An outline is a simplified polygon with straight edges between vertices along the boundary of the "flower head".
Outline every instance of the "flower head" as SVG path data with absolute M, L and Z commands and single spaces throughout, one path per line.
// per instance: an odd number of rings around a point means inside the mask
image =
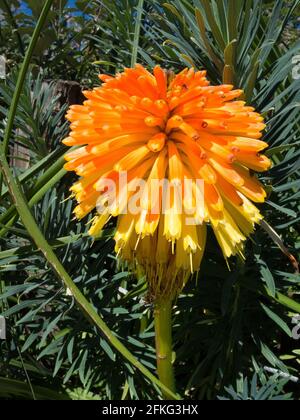
M 102 209 L 95 217 L 90 230 L 90 235 L 97 236 L 111 216 L 118 217 L 117 227 L 114 239 L 116 252 L 121 259 L 128 262 L 147 277 L 151 294 L 156 298 L 163 295 L 174 295 L 180 291 L 191 273 L 199 269 L 206 243 L 206 225 L 210 224 L 226 259 L 235 254 L 242 255 L 243 241 L 253 232 L 255 224 L 263 218 L 253 202 L 263 202 L 266 195 L 264 189 L 253 173 L 268 170 L 271 161 L 261 153 L 268 145 L 260 139 L 265 127 L 262 116 L 242 101 L 236 99 L 242 95 L 242 90 L 234 90 L 232 85 L 211 86 L 206 77 L 206 72 L 187 68 L 175 76 L 156 66 L 152 74 L 140 65 L 126 70 L 115 77 L 99 75 L 103 85 L 83 93 L 87 99 L 82 106 L 75 105 L 70 108 L 67 117 L 71 122 L 71 134 L 64 142 L 67 146 L 82 146 L 66 154 L 66 169 L 77 173 L 80 179 L 71 189 L 78 202 L 75 213 L 80 220 L 97 207 Z M 133 211 L 127 207 L 133 200 L 138 211 Z M 138 194 L 135 188 L 136 182 L 141 181 Z M 125 172 L 126 182 L 121 180 Z M 169 203 L 165 207 L 165 196 Z

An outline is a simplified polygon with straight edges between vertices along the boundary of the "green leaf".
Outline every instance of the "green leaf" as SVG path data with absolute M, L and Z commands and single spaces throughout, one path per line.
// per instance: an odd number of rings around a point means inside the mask
M 276 314 L 270 309 L 262 303 L 261 304 L 262 307 L 266 313 L 289 337 L 292 337 L 292 333 L 290 328 L 288 326 L 285 321 L 284 321 Z

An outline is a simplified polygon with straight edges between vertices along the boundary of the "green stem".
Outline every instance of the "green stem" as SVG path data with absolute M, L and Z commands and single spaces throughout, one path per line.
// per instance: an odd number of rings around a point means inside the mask
M 51 161 L 55 162 L 52 167 L 56 166 L 55 167 L 57 172 L 56 164 L 65 153 L 67 148 L 63 147 L 55 150 L 49 155 L 48 155 L 41 160 L 36 163 L 29 168 L 18 177 L 19 182 L 22 184 L 31 179 L 38 173 L 42 171 L 46 168 L 48 168 L 47 173 L 51 166 Z M 7 198 L 9 194 L 7 187 L 4 187 L 2 193 L 0 196 L 1 201 Z M 38 181 L 34 188 L 39 188 L 38 184 L 42 183 L 43 186 L 44 181 L 42 181 L 44 174 L 41 176 L 39 176 Z M 65 162 L 64 160 L 58 170 L 60 170 Z
M 159 381 L 142 363 L 138 361 L 118 339 L 109 328 L 95 309 L 88 301 L 82 293 L 77 287 L 58 259 L 52 248 L 48 243 L 39 228 L 31 212 L 25 197 L 15 180 L 4 155 L 0 153 L 0 168 L 3 174 L 12 197 L 14 201 L 19 214 L 25 227 L 30 234 L 37 247 L 44 255 L 49 264 L 58 277 L 62 280 L 64 284 L 88 318 L 99 328 L 113 346 L 134 366 L 138 369 L 154 384 L 158 385 L 166 395 L 170 395 L 174 399 L 180 399 L 177 395 L 164 384 Z
M 174 393 L 176 394 L 174 373 L 172 361 L 172 302 L 169 300 L 164 300 L 157 303 L 154 310 L 155 334 L 156 344 L 157 366 L 158 375 L 161 382 Z M 173 399 L 169 393 L 163 393 L 164 399 Z
M 5 156 L 7 155 L 9 142 L 13 128 L 14 121 L 17 110 L 18 103 L 26 76 L 27 71 L 29 67 L 31 58 L 43 27 L 52 4 L 54 0 L 47 0 L 45 3 L 38 21 L 33 33 L 30 43 L 25 55 L 24 60 L 19 73 L 11 105 L 8 116 L 7 122 L 1 147 Z M 0 174 L 0 195 L 2 190 L 2 174 Z
M 37 185 L 39 182 L 36 185 L 30 192 L 29 197 L 25 197 L 29 200 L 28 203 L 29 207 L 31 208 L 41 200 L 50 188 L 52 188 L 55 184 L 61 180 L 66 173 L 65 169 L 62 169 L 56 173 L 54 173 L 52 177 L 46 182 L 40 184 L 43 186 Z M 14 205 L 12 205 L 6 212 L 3 216 L 0 217 L 0 225 L 7 224 L 4 228 L 0 230 L 0 238 L 7 233 L 7 228 L 12 226 L 18 219 L 18 214 Z M 44 177 L 39 178 L 42 179 L 45 181 Z
M 24 193 L 20 187 L 19 182 L 14 176 L 7 161 L 6 152 L 9 142 L 20 96 L 32 53 L 38 37 L 46 18 L 53 0 L 47 0 L 43 9 L 28 49 L 22 66 L 19 75 L 15 92 L 9 112 L 8 121 L 5 133 L 3 145 L 0 150 L 0 169 L 5 180 L 11 197 L 25 227 L 35 243 L 38 249 L 42 252 L 53 271 L 69 291 L 83 312 L 90 320 L 106 337 L 111 344 L 118 351 L 134 366 L 146 377 L 150 380 L 153 385 L 157 385 L 166 395 L 170 395 L 174 399 L 180 399 L 180 397 L 170 390 L 138 360 L 132 354 L 112 332 L 94 307 L 85 297 L 66 271 L 42 233 L 37 224 L 32 214 Z M 1 180 L 0 185 L 0 195 L 1 193 Z

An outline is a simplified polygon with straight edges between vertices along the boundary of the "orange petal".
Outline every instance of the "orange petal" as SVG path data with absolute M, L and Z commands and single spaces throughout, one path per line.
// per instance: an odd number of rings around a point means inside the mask
M 231 184 L 236 186 L 240 186 L 244 184 L 244 180 L 242 176 L 237 172 L 237 170 L 225 162 L 218 158 L 212 155 L 209 155 L 209 161 L 215 170 L 226 180 Z

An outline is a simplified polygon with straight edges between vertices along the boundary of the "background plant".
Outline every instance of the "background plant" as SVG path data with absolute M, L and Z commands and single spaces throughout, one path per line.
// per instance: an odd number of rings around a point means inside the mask
M 117 0 L 113 3 L 103 0 L 85 0 L 71 4 L 64 1 L 55 1 L 32 59 L 32 65 L 22 91 L 10 144 L 10 155 L 15 144 L 21 144 L 29 150 L 29 169 L 14 168 L 41 230 L 76 284 L 122 342 L 149 370 L 155 373 L 155 357 L 151 308 L 144 300 L 144 284 L 119 268 L 115 259 L 111 237 L 115 225 L 109 226 L 102 238 L 94 243 L 87 236 L 85 223 L 74 222 L 68 189 L 73 179 L 62 170 L 64 148 L 60 143 L 68 129 L 63 117 L 66 99 L 58 96 L 55 80 L 78 81 L 85 87 L 96 83 L 98 71 L 114 72 L 131 64 L 138 1 Z M 292 57 L 300 53 L 300 43 L 295 40 L 299 1 L 290 2 L 289 7 L 282 1 L 264 2 L 257 0 L 221 1 L 210 0 L 162 2 L 153 0 L 144 2 L 138 49 L 138 62 L 151 66 L 157 62 L 168 68 L 180 69 L 191 64 L 208 70 L 208 77 L 214 83 L 229 82 L 245 90 L 245 98 L 266 116 L 267 123 L 266 140 L 270 145 L 268 152 L 275 165 L 263 178 L 270 196 L 262 208 L 266 221 L 277 231 L 291 255 L 298 259 L 300 245 L 299 222 L 299 168 L 299 109 L 300 81 L 292 79 Z M 212 399 L 229 394 L 241 399 L 245 389 L 234 385 L 242 373 L 249 386 L 256 371 L 260 378 L 264 366 L 299 377 L 299 342 L 291 338 L 292 316 L 300 312 L 299 295 L 299 277 L 295 265 L 262 228 L 258 229 L 247 245 L 245 265 L 231 259 L 229 272 L 211 234 L 200 275 L 191 280 L 176 304 L 173 326 L 179 393 L 188 397 Z M 0 342 L 0 398 L 155 399 L 160 391 L 116 351 L 109 341 L 87 319 L 35 246 L 13 206 L 8 191 L 4 187 L 1 194 L 0 239 L 1 313 L 8 319 L 8 340 Z M 18 2 L 1 1 L 0 51 L 8 58 L 8 77 L 0 84 L 1 120 L 2 135 L 16 81 L 15 67 L 21 63 L 40 12 L 34 1 L 21 2 L 29 7 L 20 11 Z M 293 398 L 299 398 L 299 388 L 293 380 L 283 384 L 277 375 L 262 384 L 279 393 L 293 392 Z M 258 393 L 260 384 L 252 382 Z

